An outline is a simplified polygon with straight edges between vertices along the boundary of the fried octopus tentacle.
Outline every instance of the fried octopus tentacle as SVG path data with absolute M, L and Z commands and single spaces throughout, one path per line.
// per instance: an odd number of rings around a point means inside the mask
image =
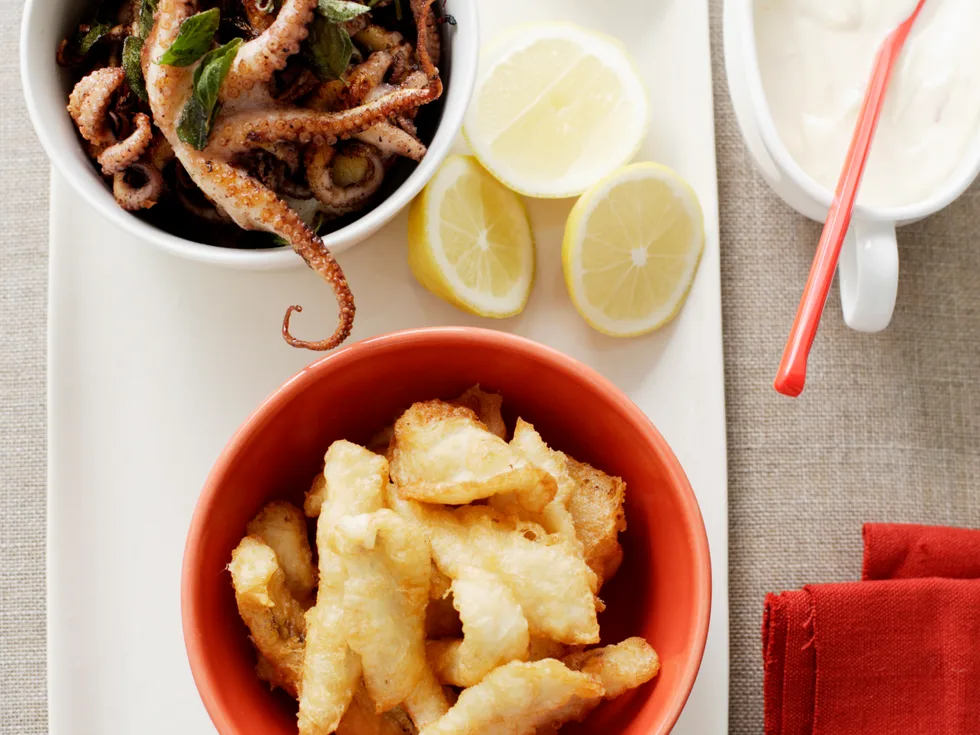
M 243 44 L 237 54 L 233 65 L 222 87 L 221 93 L 223 98 L 233 98 L 250 89 L 256 84 L 269 81 L 275 72 L 285 67 L 289 57 L 298 52 L 301 43 L 308 35 L 308 27 L 318 0 L 286 0 L 273 23 L 258 37 Z
M 402 34 L 396 31 L 390 31 L 378 25 L 368 25 L 353 37 L 356 42 L 372 52 L 387 51 L 392 54 L 391 80 L 396 83 L 400 83 L 409 72 L 409 64 L 413 51 L 412 45 L 406 43 Z
M 393 56 L 388 50 L 374 51 L 364 62 L 355 66 L 346 79 L 346 86 L 341 96 L 347 107 L 355 107 L 361 104 L 369 93 L 381 84 L 393 61 Z
M 174 38 L 180 20 L 192 11 L 193 4 L 184 0 L 161 0 L 157 13 L 157 22 L 144 50 L 143 67 L 155 122 L 167 138 L 184 168 L 203 193 L 242 228 L 262 230 L 275 233 L 289 242 L 297 253 L 332 286 L 340 311 L 338 324 L 332 336 L 319 342 L 308 342 L 292 337 L 288 328 L 290 314 L 299 307 L 290 307 L 283 320 L 283 336 L 291 345 L 316 350 L 328 350 L 342 343 L 351 332 L 355 310 L 353 297 L 340 267 L 320 239 L 287 204 L 253 177 L 216 155 L 211 155 L 195 150 L 179 139 L 176 133 L 176 119 L 190 92 L 190 67 L 178 68 L 150 63 L 149 59 L 158 57 Z
M 354 300 L 342 270 L 329 250 L 315 234 L 297 216 L 298 224 L 304 228 L 304 238 L 300 241 L 288 238 L 296 251 L 300 253 L 311 269 L 320 274 L 332 287 L 336 296 L 340 312 L 338 325 L 333 335 L 325 340 L 311 342 L 293 337 L 290 331 L 290 320 L 293 312 L 302 312 L 302 306 L 292 305 L 287 310 L 282 323 L 282 334 L 287 343 L 294 347 L 320 351 L 330 350 L 342 344 L 351 333 L 355 312 Z
M 378 148 L 384 155 L 400 155 L 419 162 L 425 155 L 427 150 L 426 146 L 404 130 L 384 121 L 356 134 L 353 138 Z
M 241 113 L 219 121 L 206 151 L 214 155 L 224 155 L 279 142 L 325 142 L 332 145 L 337 139 L 349 137 L 392 116 L 430 101 L 441 94 L 442 84 L 436 79 L 424 89 L 400 88 L 370 103 L 348 110 L 336 112 L 322 112 L 306 109 L 290 109 Z
M 90 73 L 77 83 L 70 94 L 68 110 L 84 139 L 97 146 L 111 145 L 116 143 L 116 138 L 108 124 L 107 118 L 108 110 L 114 96 L 125 81 L 125 71 L 120 67 L 106 67 Z
M 151 207 L 156 203 L 159 196 L 163 192 L 164 181 L 161 172 L 148 163 L 136 162 L 126 169 L 115 173 L 113 179 L 113 194 L 118 203 L 126 210 L 133 211 Z M 131 182 L 134 175 L 143 179 L 143 183 L 135 185 Z
M 313 270 L 317 272 L 333 289 L 339 308 L 338 324 L 332 336 L 316 343 L 293 338 L 288 329 L 290 315 L 294 311 L 301 311 L 300 307 L 290 306 L 283 321 L 283 336 L 290 345 L 315 350 L 329 350 L 341 344 L 350 334 L 355 313 L 354 300 L 342 270 L 322 241 L 303 221 L 298 214 L 273 192 L 247 173 L 222 160 L 211 159 L 196 151 L 182 151 L 177 148 L 180 157 L 188 172 L 207 197 L 223 210 L 243 229 L 262 230 L 274 233 L 285 239 Z
M 441 39 L 439 33 L 438 22 L 432 9 L 434 0 L 411 0 L 411 7 L 418 31 L 418 36 L 416 50 L 421 70 L 430 78 L 435 77 L 438 73 L 434 60 L 439 60 L 441 52 Z
M 385 172 L 383 163 L 376 149 L 362 144 L 354 144 L 347 147 L 341 155 L 353 158 L 362 158 L 367 165 L 365 174 L 360 181 L 349 186 L 340 186 L 333 179 L 332 164 L 336 154 L 335 149 L 330 146 L 321 146 L 310 150 L 307 155 L 306 170 L 308 183 L 316 199 L 332 211 L 339 210 L 348 210 L 362 203 L 380 188 Z
M 98 157 L 98 162 L 102 167 L 103 174 L 113 175 L 126 169 L 140 158 L 151 142 L 153 135 L 149 116 L 143 113 L 137 113 L 133 118 L 134 131 L 122 141 L 105 149 Z

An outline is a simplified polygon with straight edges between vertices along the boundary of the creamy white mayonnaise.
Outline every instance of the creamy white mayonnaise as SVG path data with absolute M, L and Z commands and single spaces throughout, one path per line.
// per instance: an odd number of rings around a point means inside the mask
M 865 93 L 876 51 L 886 35 L 912 12 L 916 0 L 756 0 L 754 17 L 759 66 L 765 93 L 780 138 L 798 164 L 818 183 L 834 191 Z M 927 0 L 894 70 L 859 195 L 860 203 L 874 207 L 895 207 L 919 203 L 944 187 L 980 134 L 980 0 Z

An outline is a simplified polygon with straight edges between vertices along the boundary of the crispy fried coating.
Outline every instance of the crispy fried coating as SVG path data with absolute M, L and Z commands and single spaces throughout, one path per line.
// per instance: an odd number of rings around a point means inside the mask
M 452 402 L 455 405 L 463 406 L 472 410 L 489 431 L 503 440 L 507 440 L 507 430 L 501 411 L 503 399 L 500 395 L 486 392 L 477 384 L 466 391 Z
M 343 591 L 344 621 L 348 644 L 361 658 L 366 689 L 380 711 L 385 711 L 405 701 L 418 685 L 427 669 L 424 645 L 424 616 L 429 597 L 431 560 L 428 543 L 421 528 L 385 508 L 370 514 L 343 517 L 335 526 L 330 538 L 331 548 L 343 559 L 347 574 Z
M 586 561 L 600 579 L 600 585 L 615 575 L 623 559 L 623 550 L 618 539 L 619 534 L 627 528 L 624 507 L 626 484 L 621 478 L 615 477 L 568 457 L 567 466 L 569 474 L 576 485 L 568 506 L 577 536 L 581 540 Z
M 410 735 L 415 732 L 411 727 L 410 721 L 406 723 L 404 713 L 396 709 L 379 715 L 374 702 L 362 686 L 355 694 L 349 707 L 338 725 L 336 735 Z
M 495 668 L 513 660 L 523 660 L 527 658 L 529 641 L 528 624 L 521 608 L 510 589 L 496 575 L 474 567 L 465 567 L 452 583 L 454 604 L 459 613 L 463 627 L 463 640 L 430 640 L 427 645 L 427 656 L 437 677 L 442 683 L 462 687 L 474 686 Z
M 440 401 L 429 401 L 415 404 L 396 421 L 392 446 L 391 475 L 402 497 L 432 503 L 460 505 L 502 493 L 512 493 L 522 507 L 533 512 L 540 512 L 552 499 L 557 491 L 555 480 L 546 472 L 533 466 L 503 440 L 488 431 L 472 410 Z
M 275 501 L 266 505 L 247 526 L 247 534 L 262 541 L 273 549 L 284 573 L 287 587 L 295 599 L 302 604 L 306 604 L 311 598 L 316 585 L 316 575 L 307 530 L 305 517 L 300 509 L 288 502 L 282 501 Z
M 536 661 L 551 658 L 560 660 L 571 652 L 579 649 L 544 637 L 532 636 L 529 642 L 528 661 Z
M 361 673 L 360 660 L 347 644 L 344 625 L 344 611 L 339 594 L 336 598 L 325 593 L 321 584 L 317 604 L 306 612 L 307 627 L 306 654 L 304 661 L 301 694 L 299 701 L 298 726 L 301 735 L 327 735 L 335 731 L 348 708 L 357 689 Z
M 514 508 L 513 498 L 506 496 L 497 496 L 490 500 L 490 504 L 506 512 L 515 512 L 542 525 L 550 533 L 560 533 L 574 546 L 581 547 L 568 506 L 576 487 L 567 470 L 567 458 L 563 453 L 551 449 L 543 440 L 533 426 L 522 419 L 518 419 L 510 445 L 536 467 L 543 470 L 555 479 L 557 489 L 554 498 L 539 514 L 530 515 Z
M 307 516 L 316 517 L 320 515 L 322 503 L 329 497 L 332 514 L 335 520 L 349 514 L 368 513 L 383 507 L 384 489 L 388 482 L 389 470 L 387 460 L 363 447 L 344 440 L 332 443 L 325 456 L 323 472 L 315 480 L 305 499 L 304 510 Z
M 336 524 L 351 513 L 370 513 L 383 507 L 388 478 L 388 461 L 364 448 L 346 441 L 333 442 L 326 454 L 322 487 L 307 496 L 305 508 L 308 515 L 319 515 L 316 535 L 320 583 L 316 604 L 307 614 L 307 655 L 304 667 L 302 693 L 299 703 L 299 723 L 301 735 L 325 735 L 335 730 L 351 701 L 362 674 L 361 658 L 349 647 L 345 620 L 344 591 L 347 572 L 344 560 L 331 545 L 330 538 Z
M 289 692 L 289 688 L 290 684 L 283 680 L 272 665 L 262 654 L 257 652 L 257 661 L 255 671 L 259 679 L 268 683 L 271 689 L 279 688 Z M 296 682 L 292 682 L 293 686 L 298 686 Z
M 306 626 L 302 607 L 290 594 L 285 581 L 285 575 L 272 548 L 258 539 L 246 535 L 233 552 L 229 567 L 239 613 L 249 630 L 253 644 L 261 656 L 258 669 L 266 680 L 296 697 L 303 668 Z
M 592 674 L 572 671 L 558 661 L 549 659 L 536 662 L 512 662 L 494 670 L 477 685 L 463 691 L 455 705 L 437 723 L 420 731 L 420 735 L 483 735 L 487 733 L 500 733 L 504 735 L 531 735 L 537 728 L 553 722 L 553 713 L 584 699 L 592 699 L 603 696 L 603 689 L 598 677 Z
M 632 637 L 617 644 L 570 654 L 562 660 L 569 668 L 599 676 L 605 691 L 604 698 L 609 699 L 617 698 L 629 690 L 642 685 L 656 676 L 660 668 L 660 662 L 657 653 L 643 637 Z
M 417 686 L 405 701 L 402 706 L 409 715 L 417 730 L 425 728 L 441 719 L 448 711 L 450 707 L 445 688 L 440 685 L 430 667 L 426 665 L 422 678 Z
M 304 503 L 304 511 L 307 516 L 313 518 L 319 516 L 322 504 L 326 496 L 326 480 L 323 469 L 314 477 L 309 489 L 306 493 Z
M 555 713 L 554 725 L 572 721 L 581 721 L 599 705 L 603 699 L 614 699 L 654 678 L 660 669 L 659 657 L 646 640 L 640 637 L 633 637 L 614 645 L 573 653 L 561 659 L 568 668 L 595 676 L 601 682 L 604 692 L 603 697 L 585 698 L 570 702 Z
M 540 526 L 517 521 L 485 506 L 471 506 L 449 510 L 411 501 L 396 500 L 393 507 L 400 513 L 419 522 L 425 529 L 432 545 L 432 555 L 440 569 L 454 579 L 460 577 L 466 567 L 476 567 L 497 576 L 512 592 L 528 621 L 530 633 L 570 644 L 598 643 L 599 632 L 592 586 L 595 582 L 595 576 L 578 553 L 559 535 L 548 535 Z

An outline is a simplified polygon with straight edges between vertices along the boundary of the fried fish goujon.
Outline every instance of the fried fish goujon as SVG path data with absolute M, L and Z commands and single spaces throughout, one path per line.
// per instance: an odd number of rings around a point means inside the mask
M 522 507 L 533 512 L 541 512 L 554 497 L 557 489 L 554 478 L 546 472 L 535 467 L 499 437 L 491 433 L 470 409 L 437 400 L 413 404 L 396 422 L 391 447 L 391 475 L 402 497 L 432 503 L 460 505 L 502 493 L 512 494 Z
M 581 671 L 599 676 L 605 690 L 604 697 L 608 699 L 619 697 L 627 691 L 642 685 L 656 676 L 660 668 L 660 662 L 657 653 L 643 637 L 633 637 L 614 645 L 573 653 L 565 657 L 563 661 L 571 670 Z
M 343 559 L 347 572 L 343 590 L 344 620 L 349 645 L 360 656 L 367 690 L 381 712 L 404 702 L 419 684 L 426 669 L 424 638 L 424 612 L 429 599 L 430 559 L 428 544 L 421 529 L 389 510 L 383 509 L 374 513 L 344 517 L 334 528 L 330 541 L 332 549 Z
M 289 592 L 284 573 L 272 548 L 256 538 L 245 536 L 232 553 L 232 560 L 228 568 L 231 575 L 239 613 L 249 630 L 251 639 L 262 658 L 259 665 L 264 679 L 283 688 L 293 696 L 297 695 L 303 666 L 306 625 L 302 608 Z
M 604 691 L 602 697 L 586 698 L 570 702 L 555 714 L 553 725 L 574 721 L 581 721 L 599 705 L 603 699 L 614 699 L 654 678 L 660 670 L 659 656 L 644 638 L 632 637 L 618 644 L 570 654 L 561 660 L 568 668 L 598 677 Z
M 620 533 L 627 529 L 624 508 L 626 484 L 621 478 L 612 476 L 566 456 L 568 473 L 575 484 L 575 488 L 569 500 L 568 508 L 573 521 L 576 535 L 582 542 L 585 560 L 598 577 L 600 586 L 615 574 L 623 560 L 623 550 L 618 539 Z
M 316 574 L 304 516 L 298 508 L 285 501 L 276 501 L 266 505 L 260 512 L 247 526 L 247 534 L 264 542 L 273 549 L 285 575 L 287 587 L 295 599 L 302 604 L 310 599 L 316 586 Z
M 423 525 L 431 543 L 433 557 L 441 571 L 455 579 L 464 574 L 467 567 L 476 567 L 494 575 L 511 590 L 529 624 L 530 633 L 570 644 L 598 643 L 599 633 L 593 589 L 595 576 L 578 553 L 559 536 L 546 534 L 541 527 L 518 522 L 486 506 L 469 506 L 452 510 L 395 498 L 392 502 L 397 511 Z
M 556 660 L 548 659 L 532 663 L 512 662 L 494 670 L 477 685 L 463 691 L 455 705 L 435 724 L 420 731 L 419 735 L 483 735 L 487 733 L 499 733 L 507 735 L 530 735 L 539 727 L 551 724 L 554 713 L 581 701 L 602 697 L 603 689 L 598 677 L 592 674 L 572 671 Z
M 315 483 L 307 497 L 304 507 L 308 515 L 318 515 L 316 538 L 319 568 L 320 585 L 316 605 L 307 612 L 307 639 L 298 716 L 300 735 L 327 735 L 335 730 L 352 700 L 362 674 L 361 660 L 349 645 L 346 633 L 343 597 L 347 573 L 344 561 L 334 550 L 329 538 L 337 523 L 350 514 L 371 513 L 384 507 L 384 490 L 388 483 L 388 465 L 384 458 L 350 442 L 338 441 L 331 445 L 325 456 L 322 483 Z
M 495 668 L 513 660 L 527 659 L 529 641 L 528 624 L 519 604 L 510 590 L 497 576 L 478 568 L 468 567 L 452 582 L 453 601 L 463 623 L 463 640 L 434 640 L 427 643 L 427 655 L 434 671 L 442 683 L 463 687 L 474 686 Z
M 567 458 L 563 453 L 550 449 L 533 426 L 522 419 L 518 419 L 510 446 L 524 457 L 534 466 L 548 473 L 555 480 L 557 489 L 554 497 L 540 513 L 529 514 L 516 507 L 513 497 L 508 495 L 498 495 L 490 500 L 490 505 L 506 512 L 513 512 L 539 523 L 547 532 L 560 534 L 571 544 L 581 550 L 581 543 L 576 534 L 573 519 L 568 509 L 568 504 L 577 486 L 567 472 Z

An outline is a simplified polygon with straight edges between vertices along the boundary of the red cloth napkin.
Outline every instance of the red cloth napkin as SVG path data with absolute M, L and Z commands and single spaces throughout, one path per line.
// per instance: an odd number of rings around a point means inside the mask
M 864 527 L 864 582 L 805 586 L 803 590 L 766 596 L 763 626 L 765 735 L 966 735 L 980 732 L 980 531 L 907 525 L 869 524 Z

